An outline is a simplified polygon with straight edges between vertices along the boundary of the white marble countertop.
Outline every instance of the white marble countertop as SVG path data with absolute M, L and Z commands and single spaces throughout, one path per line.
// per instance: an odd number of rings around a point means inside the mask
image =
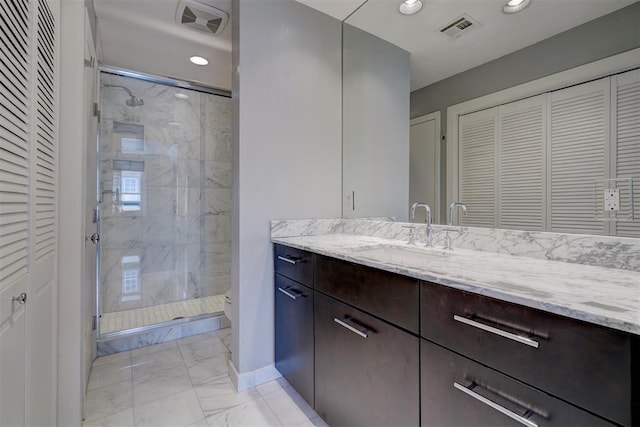
M 378 256 L 370 256 L 365 249 L 383 245 L 391 245 L 420 250 L 421 245 L 409 246 L 403 242 L 375 237 L 340 234 L 271 238 L 273 242 L 361 264 L 474 293 L 488 296 L 576 319 L 640 335 L 640 273 L 628 270 L 605 268 L 456 248 L 444 255 L 438 249 L 434 255 L 425 254 L 424 260 L 418 256 L 410 256 L 409 262 L 401 257 L 383 260 Z

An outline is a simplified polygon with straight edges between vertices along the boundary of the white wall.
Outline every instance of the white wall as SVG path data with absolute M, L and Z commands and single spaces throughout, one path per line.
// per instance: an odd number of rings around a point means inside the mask
M 383 216 L 391 216 L 404 222 L 408 217 L 409 189 L 409 128 L 410 56 L 408 52 L 390 43 L 352 26 L 344 25 L 344 48 L 343 149 L 343 204 L 343 214 L 344 218 Z
M 58 426 L 75 426 L 81 424 L 82 416 L 82 324 L 82 300 L 84 232 L 84 129 L 83 124 L 85 120 L 83 87 L 84 77 L 85 26 L 84 21 L 85 13 L 84 0 L 61 0 L 61 15 L 60 108 L 60 140 L 59 209 L 59 283 L 58 306 Z
M 273 281 L 272 245 L 269 240 L 271 219 L 340 217 L 341 207 L 341 22 L 292 0 L 234 0 L 234 107 L 233 142 L 234 158 L 233 255 L 232 284 L 234 302 L 232 360 L 237 371 L 242 375 L 270 366 L 274 361 Z

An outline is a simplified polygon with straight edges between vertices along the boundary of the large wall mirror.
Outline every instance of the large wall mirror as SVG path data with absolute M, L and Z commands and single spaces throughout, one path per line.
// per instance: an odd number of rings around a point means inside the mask
M 422 8 L 412 16 L 400 13 L 401 0 L 368 0 L 343 23 L 343 217 L 392 217 L 407 222 L 410 204 L 420 201 L 430 204 L 435 223 L 447 223 L 447 205 L 456 200 L 468 206 L 468 216 L 455 219 L 466 226 L 640 237 L 640 2 L 629 0 L 511 0 L 518 13 L 507 13 L 507 0 L 407 0 L 403 9 Z M 420 211 L 414 221 L 424 221 L 424 211 Z

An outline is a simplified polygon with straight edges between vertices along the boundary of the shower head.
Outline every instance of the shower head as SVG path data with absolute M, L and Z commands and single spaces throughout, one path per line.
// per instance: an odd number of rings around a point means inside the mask
M 127 107 L 128 106 L 135 107 L 144 105 L 144 103 L 143 99 L 139 98 L 132 93 L 130 89 L 124 86 L 120 85 L 106 84 L 106 83 L 102 85 L 105 87 L 113 88 L 117 88 L 125 90 L 130 97 L 126 102 Z
M 126 101 L 126 105 L 129 106 L 133 107 L 142 106 L 144 105 L 144 100 L 133 95 Z

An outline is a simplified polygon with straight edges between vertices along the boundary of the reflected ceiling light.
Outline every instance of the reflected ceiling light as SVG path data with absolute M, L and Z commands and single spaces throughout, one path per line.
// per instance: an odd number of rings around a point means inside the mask
M 400 13 L 404 15 L 411 15 L 416 13 L 420 11 L 423 5 L 422 0 L 405 0 L 400 4 L 399 9 Z
M 528 7 L 532 2 L 532 0 L 509 0 L 503 7 L 503 12 L 507 14 L 513 14 L 521 11 Z
M 202 66 L 207 65 L 209 61 L 205 58 L 200 56 L 193 56 L 189 58 L 191 59 L 190 60 L 193 64 Z
M 185 100 L 189 98 L 190 97 L 186 94 L 182 93 L 177 93 L 173 96 L 178 99 L 182 99 Z

